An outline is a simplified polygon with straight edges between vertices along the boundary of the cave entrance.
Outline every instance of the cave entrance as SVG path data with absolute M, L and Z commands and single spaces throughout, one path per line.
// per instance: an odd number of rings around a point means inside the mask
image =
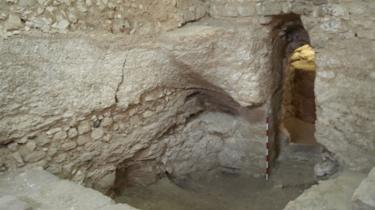
M 299 16 L 295 14 L 274 16 L 274 31 L 273 35 L 274 49 L 274 71 L 279 72 L 278 92 L 276 95 L 278 99 L 279 125 L 279 131 L 278 140 L 286 143 L 315 145 L 316 141 L 314 136 L 316 115 L 314 85 L 316 72 L 315 57 L 315 52 L 310 43 L 309 35 L 303 25 Z

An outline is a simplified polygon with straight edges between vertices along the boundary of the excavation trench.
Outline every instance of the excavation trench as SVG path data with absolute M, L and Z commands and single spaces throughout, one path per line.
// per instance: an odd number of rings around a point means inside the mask
M 314 183 L 313 166 L 318 156 L 318 149 L 314 137 L 316 116 L 315 111 L 314 81 L 315 73 L 314 52 L 310 45 L 309 37 L 298 15 L 275 16 L 271 24 L 274 49 L 272 53 L 272 70 L 275 74 L 275 93 L 265 104 L 249 107 L 242 107 L 229 96 L 219 91 L 193 90 L 184 95 L 181 111 L 177 111 L 177 121 L 155 137 L 150 144 L 137 152 L 131 159 L 127 159 L 117 166 L 115 182 L 111 192 L 117 202 L 124 202 L 141 209 L 185 210 L 183 209 L 240 209 L 269 210 L 282 209 L 289 201 L 294 199 Z M 270 179 L 266 181 L 266 173 L 270 173 Z

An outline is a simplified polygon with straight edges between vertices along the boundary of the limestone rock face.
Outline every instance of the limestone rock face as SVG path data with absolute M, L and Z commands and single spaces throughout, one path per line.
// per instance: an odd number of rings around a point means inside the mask
M 374 24 L 366 20 L 373 12 L 374 4 L 347 2 L 349 3 L 331 4 L 322 6 L 324 18 L 303 18 L 307 29 L 311 31 L 310 35 L 314 49 L 318 52 L 316 58 L 317 74 L 315 82 L 315 90 L 317 109 L 316 134 L 317 141 L 325 146 L 329 151 L 333 152 L 342 164 L 351 169 L 369 171 L 375 164 L 375 129 L 375 104 L 371 101 L 375 100 L 374 84 L 374 80 L 370 75 L 374 68 L 375 44 L 374 39 L 369 37 L 369 34 L 374 34 Z M 353 15 L 348 19 L 348 12 Z
M 318 185 L 313 186 L 307 190 L 295 200 L 288 203 L 284 210 L 311 210 L 315 209 L 326 210 L 351 210 L 351 197 L 356 188 L 365 176 L 364 174 L 358 173 L 346 172 L 337 177 L 337 178 L 325 181 L 320 181 Z
M 17 197 L 7 195 L 5 196 L 0 197 L 0 209 L 3 210 L 31 210 L 32 208 L 26 203 L 18 199 Z
M 364 179 L 359 186 L 355 191 L 352 198 L 353 206 L 353 210 L 374 210 L 375 208 L 375 168 L 373 168 L 370 172 L 367 178 Z
M 281 72 L 276 72 L 272 62 L 275 48 L 272 38 L 272 21 L 288 13 L 299 14 L 311 38 L 311 44 L 317 53 L 315 90 L 317 111 L 316 140 L 333 153 L 342 165 L 351 169 L 367 171 L 375 165 L 375 130 L 374 51 L 375 47 L 373 15 L 375 4 L 370 1 L 355 2 L 322 0 L 312 1 L 235 0 L 231 1 L 214 0 L 102 1 L 93 0 L 89 1 L 20 1 L 0 1 L 0 36 L 7 39 L 0 39 L 0 171 L 39 166 L 60 176 L 106 191 L 117 181 L 117 173 L 141 174 L 140 179 L 147 181 L 167 172 L 186 174 L 212 167 L 224 168 L 230 165 L 248 174 L 258 175 L 263 173 L 264 153 L 260 153 L 265 135 L 265 123 Z M 195 167 L 189 167 L 195 160 L 188 152 L 191 148 L 196 156 L 207 158 Z M 225 128 L 214 121 L 225 119 Z M 208 146 L 206 151 L 197 145 Z
M 50 33 L 65 33 L 69 31 L 86 30 L 84 31 L 95 30 L 108 31 L 113 33 L 134 34 L 147 34 L 174 29 L 183 26 L 186 22 L 198 20 L 206 15 L 208 4 L 201 0 L 172 0 L 152 1 L 144 0 L 135 2 L 130 0 L 120 1 L 112 0 L 102 1 L 98 0 L 86 1 L 37 1 L 32 0 L 28 1 L 2 1 L 0 4 L 0 21 L 1 37 L 6 37 L 30 30 L 38 30 Z M 7 19 L 3 23 L 1 19 Z
M 260 34 L 267 33 L 268 29 L 256 26 L 248 28 L 242 26 L 255 22 L 247 19 L 239 21 L 203 21 L 169 32 L 162 33 L 159 37 L 125 37 L 107 34 L 70 34 L 42 37 L 34 35 L 19 37 L 14 36 L 0 42 L 2 55 L 0 59 L 1 83 L 1 100 L 0 141 L 2 145 L 12 144 L 13 146 L 0 148 L 1 161 L 10 168 L 42 166 L 51 172 L 78 182 L 106 191 L 114 184 L 117 170 L 128 169 L 123 173 L 145 174 L 143 169 L 137 172 L 134 162 L 142 151 L 151 151 L 151 157 L 142 163 L 152 171 L 144 176 L 152 179 L 152 177 L 178 165 L 181 158 L 177 153 L 181 150 L 181 154 L 191 147 L 174 146 L 172 158 L 166 158 L 165 140 L 168 135 L 179 135 L 191 144 L 206 145 L 211 137 L 194 139 L 189 136 L 202 131 L 197 120 L 190 129 L 183 129 L 194 116 L 198 116 L 202 113 L 216 113 L 219 120 L 222 112 L 229 115 L 223 119 L 230 119 L 235 125 L 229 125 L 230 135 L 225 134 L 207 150 L 194 146 L 202 158 L 213 150 L 213 155 L 207 158 L 208 163 L 199 165 L 191 170 L 182 170 L 180 174 L 174 168 L 172 175 L 188 174 L 192 172 L 207 171 L 205 166 L 214 167 L 234 165 L 237 172 L 259 176 L 264 173 L 265 162 L 264 157 L 266 105 L 274 88 L 273 72 L 268 71 L 270 55 L 267 51 L 270 47 L 271 41 L 265 38 L 257 38 Z M 255 106 L 262 107 L 262 115 L 251 118 L 253 111 L 257 113 Z M 195 159 L 185 161 L 185 166 L 193 163 Z M 206 128 L 216 125 L 211 119 Z M 19 149 L 20 155 L 14 152 Z M 247 44 L 239 44 L 245 40 Z
M 13 210 L 28 210 L 35 209 L 42 210 L 53 209 L 57 210 L 74 209 L 80 210 L 91 209 L 95 210 L 104 209 L 129 210 L 134 210 L 136 209 L 125 204 L 116 204 L 109 198 L 96 191 L 84 187 L 72 182 L 65 180 L 61 180 L 49 173 L 40 169 L 33 169 L 23 173 L 18 173 L 2 174 L 0 177 L 0 209 Z
M 0 142 L 5 143 L 10 139 L 17 138 L 31 131 L 40 129 L 58 121 L 62 118 L 69 118 L 98 109 L 102 109 L 111 106 L 115 100 L 115 92 L 122 75 L 121 71 L 124 60 L 124 53 L 110 55 L 105 53 L 108 48 L 95 45 L 83 39 L 77 38 L 67 39 L 63 38 L 55 40 L 33 37 L 26 43 L 19 38 L 0 41 L 0 50 L 3 54 L 0 66 L 1 78 L 1 111 L 2 119 L 0 123 Z M 28 114 L 19 114 L 23 112 Z M 35 48 L 31 46 L 39 46 Z

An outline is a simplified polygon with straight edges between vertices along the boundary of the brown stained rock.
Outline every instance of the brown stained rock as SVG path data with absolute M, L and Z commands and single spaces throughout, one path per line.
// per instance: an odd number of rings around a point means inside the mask
M 104 117 L 101 123 L 101 126 L 104 127 L 110 127 L 113 123 L 113 119 L 110 117 Z

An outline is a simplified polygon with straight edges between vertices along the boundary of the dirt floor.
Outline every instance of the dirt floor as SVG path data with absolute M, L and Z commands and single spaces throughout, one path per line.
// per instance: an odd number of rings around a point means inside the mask
M 316 144 L 316 141 L 314 136 L 315 130 L 315 125 L 312 123 L 307 122 L 299 119 L 297 118 L 291 117 L 286 119 L 285 118 L 284 124 L 286 129 L 289 131 L 291 140 L 293 143 L 304 144 L 312 144 L 310 145 Z
M 144 210 L 242 210 L 282 210 L 285 205 L 303 192 L 307 188 L 316 183 L 313 174 L 313 161 L 284 160 L 277 163 L 273 170 L 269 182 L 262 178 L 257 178 L 241 177 L 234 175 L 222 174 L 212 177 L 208 180 L 204 180 L 185 183 L 183 187 L 179 187 L 167 178 L 162 179 L 155 184 L 145 187 L 138 186 L 128 188 L 119 196 L 115 200 L 118 202 L 125 202 L 137 208 Z

